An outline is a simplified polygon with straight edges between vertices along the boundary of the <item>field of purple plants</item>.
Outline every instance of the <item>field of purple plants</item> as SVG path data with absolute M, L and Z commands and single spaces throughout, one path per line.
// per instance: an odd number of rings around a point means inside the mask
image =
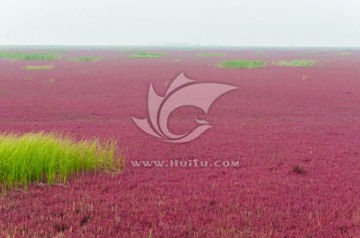
M 77 62 L 62 59 L 51 62 L 52 68 L 48 70 L 21 70 L 28 62 L 0 60 L 0 132 L 20 133 L 45 131 L 68 134 L 78 139 L 115 140 L 126 158 L 126 167 L 118 172 L 91 172 L 70 178 L 66 183 L 44 184 L 35 182 L 26 188 L 19 186 L 1 193 L 0 200 L 0 237 L 240 237 L 360 237 L 360 51 L 353 51 L 346 55 L 334 50 L 305 54 L 298 50 L 266 50 L 262 52 L 243 50 L 213 50 L 219 56 L 199 57 L 200 51 L 168 50 L 159 58 L 133 58 L 127 51 L 104 50 L 74 50 L 67 52 L 67 57 L 92 56 L 99 60 L 92 62 Z M 181 107 L 171 114 L 168 125 L 174 133 L 181 134 L 197 126 L 194 117 L 208 121 L 212 127 L 197 139 L 186 143 L 168 143 L 144 133 L 133 121 L 131 117 L 144 118 L 148 117 L 147 104 L 148 90 L 151 83 L 158 95 L 165 95 L 168 85 L 181 73 L 198 82 L 212 82 L 233 85 L 236 89 L 218 98 L 207 113 L 192 107 Z M 314 67 L 283 67 L 269 63 L 265 67 L 254 69 L 229 69 L 216 67 L 220 61 L 235 59 L 262 60 L 266 61 L 300 59 L 318 61 Z M 172 167 L 134 165 L 134 161 L 192 161 L 195 159 L 212 163 L 219 161 L 235 161 L 239 166 L 199 167 L 182 166 Z

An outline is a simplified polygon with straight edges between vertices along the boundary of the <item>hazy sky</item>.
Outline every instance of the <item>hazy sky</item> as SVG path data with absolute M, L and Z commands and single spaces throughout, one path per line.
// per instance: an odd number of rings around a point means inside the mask
M 33 44 L 44 45 L 130 45 L 174 43 L 186 43 L 208 45 L 265 46 L 355 46 L 360 47 L 360 0 L 354 0 L 238 0 L 96 0 L 0 0 L 0 44 L 13 45 L 29 45 Z

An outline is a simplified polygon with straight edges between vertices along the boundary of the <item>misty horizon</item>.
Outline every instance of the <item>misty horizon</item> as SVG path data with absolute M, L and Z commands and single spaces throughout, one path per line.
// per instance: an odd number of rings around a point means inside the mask
M 0 0 L 2 8 L 0 10 L 0 45 L 49 45 L 96 46 L 189 46 L 262 47 L 360 47 L 360 32 L 357 31 L 360 19 L 357 9 L 360 9 L 360 2 L 353 0 L 342 2 L 330 0 L 292 2 L 281 0 L 267 1 L 263 0 L 247 1 L 239 1 L 231 0 L 224 2 L 215 1 L 211 2 L 202 0 L 192 1 L 171 2 L 163 0 L 156 0 L 149 2 L 144 0 L 134 1 L 127 0 L 121 1 L 109 0 L 104 3 L 80 0 L 76 1 L 64 0 L 60 2 L 51 2 L 44 0 L 38 0 L 24 1 L 20 0 L 8 1 Z

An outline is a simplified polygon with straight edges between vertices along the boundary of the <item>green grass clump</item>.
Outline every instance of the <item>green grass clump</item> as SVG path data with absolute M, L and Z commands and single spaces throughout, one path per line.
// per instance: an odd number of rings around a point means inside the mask
M 74 57 L 70 59 L 71 61 L 80 62 L 98 62 L 102 60 L 103 59 L 102 57 L 86 56 L 82 56 L 78 57 Z
M 301 52 L 301 54 L 318 54 L 323 52 L 320 51 L 308 51 L 304 52 Z
M 32 60 L 47 61 L 56 60 L 60 58 L 59 54 L 44 52 L 28 52 L 10 51 L 0 51 L 0 59 L 20 60 L 24 60 L 28 61 Z
M 228 61 L 224 61 L 219 64 L 218 65 L 219 68 L 235 68 L 246 69 L 263 68 L 265 67 L 267 62 L 266 61 L 258 60 L 226 60 Z
M 293 67 L 311 67 L 315 66 L 317 62 L 314 60 L 293 60 L 289 61 L 285 60 L 282 60 L 278 61 L 273 63 L 273 64 L 278 66 Z
M 35 65 L 28 65 L 30 66 L 25 66 L 21 68 L 24 70 L 51 70 L 55 68 L 53 65 L 44 65 L 38 66 L 40 65 L 33 66 Z
M 77 142 L 72 138 L 55 134 L 35 133 L 28 133 L 23 135 L 7 134 L 0 134 L 0 187 L 4 188 L 11 188 L 17 185 L 26 186 L 33 182 L 49 183 L 62 182 L 66 183 L 68 177 L 74 175 L 88 171 L 109 170 L 113 171 L 122 169 L 123 159 L 118 153 L 117 145 L 113 142 L 100 143 L 98 140 L 85 140 Z
M 198 54 L 197 55 L 197 56 L 202 57 L 222 57 L 226 55 L 223 53 L 200 53 Z
M 268 54 L 266 52 L 261 50 L 258 50 L 254 52 L 256 55 L 263 55 Z
M 348 52 L 339 52 L 341 53 L 337 53 L 337 55 L 345 56 L 352 55 L 352 53 Z
M 129 56 L 132 58 L 157 58 L 161 57 L 165 55 L 165 53 L 155 52 L 138 52 L 132 55 Z

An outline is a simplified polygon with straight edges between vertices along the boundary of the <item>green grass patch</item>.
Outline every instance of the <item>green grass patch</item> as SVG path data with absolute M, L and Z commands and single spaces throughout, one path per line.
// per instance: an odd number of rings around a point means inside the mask
M 76 57 L 70 58 L 71 61 L 80 62 L 98 62 L 102 60 L 103 59 L 102 57 L 86 56 L 79 56 L 81 57 Z
M 320 51 L 307 51 L 303 52 L 299 52 L 302 54 L 318 54 L 323 52 Z
M 69 176 L 75 175 L 89 171 L 97 171 L 101 170 L 114 171 L 120 170 L 123 166 L 124 161 L 118 150 L 117 145 L 113 142 L 108 142 L 102 143 L 97 140 L 85 140 L 77 142 L 71 137 L 54 134 L 36 133 L 29 133 L 24 135 L 6 134 L 0 134 L 0 186 L 4 189 L 16 186 L 26 186 L 31 183 L 36 182 L 51 184 L 57 182 L 66 183 Z
M 337 53 L 337 55 L 345 56 L 352 55 L 352 53 L 348 52 L 339 52 L 341 53 Z
M 262 68 L 266 67 L 267 62 L 266 61 L 258 60 L 226 60 L 228 61 L 224 61 L 219 64 L 218 65 L 219 68 L 231 68 L 248 69 Z
M 21 68 L 24 70 L 51 70 L 55 68 L 53 65 L 29 65 L 30 66 L 25 66 Z
M 45 83 L 52 84 L 56 82 L 57 81 L 53 78 L 49 78 L 51 79 L 44 80 Z
M 316 65 L 317 61 L 313 60 L 290 60 L 292 61 L 285 60 L 281 60 L 279 61 L 273 62 L 274 65 L 288 67 L 312 67 Z
M 162 57 L 166 54 L 165 53 L 157 52 L 137 52 L 134 54 L 129 56 L 132 58 L 157 58 Z
M 0 51 L 0 59 L 20 60 L 24 60 L 28 61 L 32 60 L 47 61 L 56 60 L 60 58 L 59 54 L 46 52 L 28 52 L 10 51 Z
M 263 55 L 268 54 L 264 51 L 260 50 L 253 52 L 257 55 Z
M 63 55 L 68 53 L 68 51 L 66 50 L 59 50 L 53 49 L 55 50 L 46 50 L 45 52 L 53 54 Z
M 202 57 L 222 57 L 226 55 L 223 53 L 200 53 L 198 54 L 197 55 L 197 56 Z

